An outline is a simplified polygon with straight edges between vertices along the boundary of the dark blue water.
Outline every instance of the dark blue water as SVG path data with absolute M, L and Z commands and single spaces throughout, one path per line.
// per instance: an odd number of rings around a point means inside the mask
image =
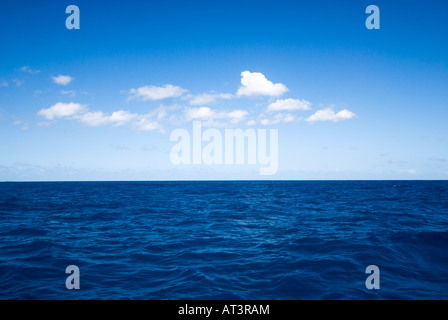
M 448 181 L 373 181 L 279 182 L 114 182 L 0 183 L 0 299 L 448 299 Z M 76 264 L 80 269 L 80 290 L 67 290 L 65 286 L 65 267 Z M 380 267 L 380 290 L 368 290 L 365 285 L 367 265 Z

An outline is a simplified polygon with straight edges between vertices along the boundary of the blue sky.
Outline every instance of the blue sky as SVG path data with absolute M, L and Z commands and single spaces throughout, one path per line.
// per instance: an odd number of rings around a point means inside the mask
M 446 14 L 448 3 L 440 1 L 158 1 L 3 1 L 0 12 L 0 181 L 71 180 L 286 179 L 448 179 L 448 54 Z M 204 125 L 221 130 L 228 128 L 279 129 L 279 165 L 277 175 L 260 177 L 257 165 L 175 165 L 170 162 L 170 133 L 178 127 L 192 131 L 192 120 L 202 120 Z M 372 4 L 379 6 L 381 18 L 381 30 L 367 30 L 365 8 Z M 80 30 L 67 30 L 65 8 L 72 3 L 80 8 Z

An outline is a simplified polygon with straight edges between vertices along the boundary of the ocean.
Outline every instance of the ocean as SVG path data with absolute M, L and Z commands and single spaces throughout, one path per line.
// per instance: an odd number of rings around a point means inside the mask
M 0 182 L 0 299 L 270 299 L 274 300 L 327 299 L 448 299 L 448 181 L 196 181 L 184 182 Z M 66 268 L 75 264 L 80 270 L 80 290 L 66 288 Z M 379 267 L 380 289 L 366 289 L 366 268 L 369 264 Z

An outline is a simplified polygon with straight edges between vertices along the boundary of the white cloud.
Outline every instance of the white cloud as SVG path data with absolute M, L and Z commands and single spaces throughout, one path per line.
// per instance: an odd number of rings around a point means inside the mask
M 70 97 L 75 97 L 76 95 L 75 91 L 73 90 L 62 90 L 59 92 L 63 95 L 66 95 Z
M 138 130 L 149 131 L 158 129 L 162 131 L 163 127 L 158 121 L 166 116 L 167 111 L 177 109 L 177 106 L 169 107 L 161 106 L 150 112 L 143 114 L 132 113 L 123 110 L 115 111 L 110 114 L 99 111 L 90 111 L 85 107 L 79 104 L 73 103 L 63 103 L 59 102 L 48 109 L 42 109 L 37 114 L 44 117 L 48 120 L 52 120 L 60 118 L 65 118 L 71 120 L 76 120 L 86 125 L 93 127 L 107 125 L 121 126 L 127 124 L 131 125 Z
M 293 99 L 279 99 L 272 103 L 267 107 L 267 112 L 289 111 L 301 110 L 305 111 L 311 109 L 311 103 L 305 100 Z
M 23 66 L 20 70 L 24 72 L 30 73 L 32 74 L 36 74 L 40 73 L 40 70 L 33 70 L 28 66 Z
M 268 80 L 266 78 L 262 73 L 246 71 L 241 73 L 241 82 L 242 86 L 238 89 L 237 94 L 239 96 L 274 96 L 278 97 L 290 90 L 284 85 L 280 83 L 275 84 Z
M 65 103 L 59 102 L 47 109 L 41 109 L 37 114 L 44 117 L 48 120 L 52 120 L 56 118 L 60 118 L 64 117 L 71 116 L 78 114 L 85 110 L 85 107 L 79 104 L 75 103 Z
M 14 125 L 22 127 L 20 129 L 23 131 L 25 131 L 29 129 L 29 127 L 28 123 L 20 120 L 17 120 L 13 122 Z
M 207 107 L 201 107 L 197 108 L 187 108 L 185 112 L 188 121 L 196 119 L 206 119 L 215 117 L 216 114 L 211 108 Z
M 210 104 L 217 102 L 217 100 L 222 99 L 230 99 L 234 97 L 232 94 L 218 94 L 208 93 L 204 93 L 202 94 L 194 95 L 190 95 L 186 98 L 190 99 L 190 105 L 195 106 Z
M 264 118 L 263 119 L 264 115 L 260 115 L 260 123 L 263 125 L 270 125 L 282 123 L 287 123 L 297 121 L 301 119 L 302 118 L 298 118 L 293 115 L 289 114 L 284 114 L 278 113 L 280 114 L 276 114 L 273 118 Z
M 106 114 L 101 111 L 92 112 L 88 112 L 76 115 L 75 118 L 81 122 L 90 126 L 97 126 L 109 124 L 112 124 L 116 126 L 121 126 L 130 122 L 135 119 L 141 117 L 140 115 L 131 113 L 127 111 L 120 110 L 114 112 L 111 114 Z
M 1 81 L 0 82 L 0 87 L 8 87 L 8 85 L 9 85 L 7 81 L 3 80 Z
M 33 96 L 36 97 L 38 97 L 45 94 L 49 92 L 49 90 L 36 90 L 33 92 Z
M 235 110 L 235 111 L 224 113 L 224 117 L 229 118 L 230 118 L 232 122 L 237 123 L 243 120 L 248 114 L 248 112 L 243 110 Z
M 68 75 L 59 75 L 55 77 L 52 77 L 53 80 L 56 84 L 66 86 L 64 85 L 68 85 L 74 78 Z
M 140 119 L 135 125 L 136 128 L 143 131 L 147 131 L 162 130 L 162 126 L 160 124 L 157 120 L 154 120 L 147 116 L 144 116 L 140 118 Z
M 210 126 L 214 125 L 221 126 L 226 124 L 215 121 L 216 120 L 224 120 L 229 121 L 234 124 L 241 122 L 248 114 L 248 112 L 244 110 L 236 110 L 229 112 L 222 112 L 224 111 L 219 112 L 212 109 L 208 107 L 201 107 L 197 108 L 185 108 L 185 114 L 187 121 L 196 120 L 205 120 L 204 126 Z
M 158 100 L 175 97 L 178 97 L 189 91 L 180 87 L 168 84 L 162 87 L 152 86 L 146 86 L 135 89 L 131 89 L 129 93 L 130 93 L 129 100 L 136 99 L 143 101 L 152 100 Z
M 92 127 L 108 124 L 110 121 L 110 117 L 106 115 L 101 111 L 97 111 L 95 112 L 88 112 L 81 114 L 77 115 L 75 118 L 79 120 L 81 122 L 89 126 L 94 126 Z
M 21 87 L 24 83 L 24 81 L 22 80 L 16 79 L 11 80 L 13 81 L 16 86 L 17 87 Z
M 318 111 L 306 119 L 307 122 L 312 123 L 319 121 L 331 121 L 336 122 L 350 119 L 356 117 L 356 114 L 345 109 L 337 113 L 334 112 L 332 108 L 327 108 Z
M 109 119 L 110 122 L 115 124 L 116 126 L 120 126 L 130 122 L 131 121 L 137 117 L 138 117 L 138 114 L 134 114 L 127 111 L 120 110 L 112 113 Z

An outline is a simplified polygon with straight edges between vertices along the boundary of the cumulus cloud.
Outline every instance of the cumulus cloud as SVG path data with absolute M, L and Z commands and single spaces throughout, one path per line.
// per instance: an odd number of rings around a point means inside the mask
M 75 116 L 74 119 L 78 120 L 83 123 L 89 126 L 93 126 L 94 127 L 104 125 L 111 124 L 115 126 L 121 126 L 129 123 L 135 120 L 139 120 L 143 116 L 135 113 L 131 113 L 127 111 L 120 110 L 112 113 L 113 114 L 108 114 L 101 111 L 89 112 L 82 113 Z
M 57 75 L 59 76 L 52 77 L 54 83 L 59 84 L 57 85 L 62 85 L 64 86 L 69 84 L 74 78 L 68 75 Z
M 216 112 L 211 109 L 212 108 L 206 107 L 201 107 L 197 108 L 186 108 L 185 112 L 187 120 L 202 119 L 207 119 L 212 118 L 216 116 Z
M 108 116 L 101 111 L 97 111 L 95 112 L 88 112 L 81 114 L 80 114 L 75 117 L 74 118 L 85 124 L 89 126 L 94 126 L 92 127 L 103 125 L 109 123 L 109 116 Z
M 235 124 L 241 122 L 248 114 L 248 112 L 244 110 L 235 110 L 230 112 L 218 111 L 213 110 L 208 107 L 201 107 L 197 108 L 185 108 L 185 114 L 187 121 L 196 120 L 205 120 L 204 126 L 210 126 L 214 125 L 219 126 L 225 125 L 225 123 L 219 122 L 215 120 L 221 120 L 230 121 L 230 123 Z
M 356 114 L 353 113 L 346 109 L 342 110 L 337 113 L 334 112 L 332 108 L 327 108 L 318 111 L 306 119 L 307 122 L 312 123 L 320 121 L 330 121 L 337 122 L 350 119 L 356 117 Z
M 32 74 L 36 74 L 40 73 L 40 70 L 34 70 L 32 69 L 28 66 L 22 66 L 20 70 L 24 72 L 26 72 Z
M 274 83 L 270 81 L 261 73 L 255 72 L 245 71 L 241 73 L 241 86 L 237 92 L 237 96 L 246 96 L 250 97 L 255 96 L 272 96 L 279 97 L 290 90 L 284 85 L 280 83 Z
M 312 109 L 311 108 L 311 103 L 305 100 L 293 99 L 279 99 L 267 106 L 267 112 L 291 111 L 300 110 L 304 111 Z
M 111 114 L 109 120 L 112 124 L 113 123 L 118 126 L 128 123 L 137 117 L 138 117 L 138 114 L 134 114 L 127 111 L 119 110 L 120 111 L 116 111 Z
M 188 91 L 188 90 L 182 88 L 178 86 L 174 86 L 170 84 L 161 87 L 153 86 L 146 86 L 135 89 L 132 89 L 128 92 L 130 93 L 129 100 L 136 99 L 143 101 L 152 100 L 160 100 L 168 98 L 178 97 L 182 95 Z
M 59 102 L 47 109 L 43 109 L 38 112 L 39 115 L 49 120 L 64 118 L 70 120 L 76 120 L 88 126 L 94 127 L 106 125 L 121 126 L 127 124 L 138 130 L 147 131 L 158 130 L 163 131 L 163 127 L 160 122 L 166 115 L 168 111 L 173 110 L 178 108 L 178 106 L 169 107 L 161 106 L 145 114 L 132 113 L 128 111 L 121 110 L 110 113 L 106 113 L 102 111 L 90 111 L 87 107 L 74 103 L 65 103 Z
M 51 120 L 64 117 L 71 116 L 78 114 L 85 110 L 85 106 L 81 105 L 77 103 L 67 103 L 59 102 L 47 109 L 41 109 L 38 113 L 38 115 L 45 117 L 47 120 Z
M 230 99 L 234 97 L 232 94 L 218 94 L 208 93 L 204 93 L 202 94 L 194 95 L 190 95 L 186 98 L 190 100 L 189 102 L 191 106 L 197 106 L 216 103 L 218 100 L 223 99 Z
M 137 114 L 126 111 L 121 110 L 111 113 L 113 114 L 106 114 L 100 111 L 94 112 L 89 112 L 76 116 L 76 119 L 85 124 L 94 127 L 104 125 L 111 124 L 115 126 L 121 126 L 127 124 L 131 124 L 135 129 L 145 131 L 162 130 L 162 126 L 154 115 L 153 113 L 141 114 Z

